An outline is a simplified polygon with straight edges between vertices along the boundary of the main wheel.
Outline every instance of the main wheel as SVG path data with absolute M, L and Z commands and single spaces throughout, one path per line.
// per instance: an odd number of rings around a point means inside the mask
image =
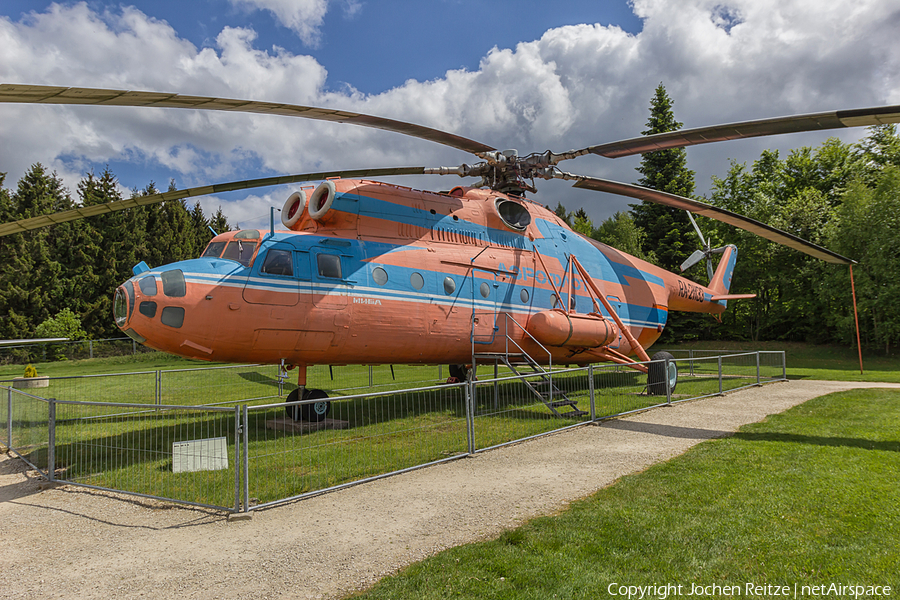
M 677 383 L 678 375 L 677 366 L 672 355 L 666 351 L 661 351 L 654 354 L 651 358 L 651 362 L 648 366 L 648 382 L 647 387 L 649 395 L 655 395 L 666 396 L 666 379 L 668 379 L 670 393 L 674 393 Z M 668 372 L 666 367 L 668 363 Z
M 449 374 L 451 378 L 455 378 L 456 382 L 460 382 L 459 383 L 467 381 L 468 374 L 468 370 L 466 369 L 466 365 L 456 364 L 450 364 L 449 367 Z
M 307 400 L 320 399 L 321 401 L 305 404 L 297 405 L 289 404 L 286 408 L 286 412 L 289 417 L 296 421 L 318 422 L 324 420 L 330 411 L 331 407 L 331 401 L 323 400 L 328 398 L 327 393 L 319 389 L 305 389 L 302 399 Z M 286 403 L 296 402 L 299 398 L 299 388 L 291 391 L 286 399 Z

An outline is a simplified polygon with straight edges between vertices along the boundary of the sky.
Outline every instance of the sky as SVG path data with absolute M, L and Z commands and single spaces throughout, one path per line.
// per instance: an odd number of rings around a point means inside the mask
M 674 103 L 675 117 L 689 127 L 804 113 L 900 103 L 900 5 L 894 0 L 561 0 L 553 3 L 528 0 L 167 0 L 59 2 L 0 0 L 0 82 L 155 91 L 331 107 L 426 125 L 524 155 L 549 149 L 558 152 L 637 136 L 645 129 L 653 90 L 662 82 Z M 56 172 L 74 197 L 80 178 L 109 166 L 125 192 L 152 182 L 164 190 L 172 179 L 179 188 L 252 178 L 327 170 L 404 166 L 454 166 L 478 162 L 474 156 L 427 141 L 380 130 L 282 117 L 143 108 L 1 105 L 0 110 L 0 171 L 7 174 L 4 186 L 11 189 L 31 165 L 38 162 Z M 688 148 L 688 167 L 696 171 L 697 193 L 708 194 L 713 176 L 724 177 L 733 162 L 751 164 L 768 147 L 786 154 L 795 147 L 821 145 L 831 134 L 849 142 L 866 134 L 863 129 L 726 142 Z M 201 198 L 207 215 L 221 207 L 233 225 L 266 227 L 270 206 L 281 207 L 294 188 L 287 186 Z M 585 209 L 596 223 L 628 207 L 628 200 L 575 188 L 563 181 L 538 181 L 537 202 Z M 639 179 L 639 156 L 613 160 L 591 155 L 561 163 L 562 170 L 632 183 Z M 445 189 L 475 181 L 454 176 L 395 177 L 388 181 L 421 189 Z

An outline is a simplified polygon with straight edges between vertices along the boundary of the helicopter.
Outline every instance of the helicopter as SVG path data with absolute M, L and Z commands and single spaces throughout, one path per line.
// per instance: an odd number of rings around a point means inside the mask
M 853 265 L 853 260 L 758 221 L 700 201 L 634 185 L 562 171 L 558 164 L 589 154 L 612 158 L 734 139 L 900 122 L 900 106 L 835 111 L 742 122 L 650 135 L 558 153 L 550 151 L 524 155 L 428 127 L 375 116 L 318 107 L 152 92 L 1 84 L 0 102 L 144 107 L 241 112 L 306 118 L 380 129 L 442 144 L 474 154 L 480 162 L 452 167 L 394 167 L 310 173 L 223 183 L 148 195 L 0 224 L 0 236 L 141 205 L 257 187 L 300 183 L 282 206 L 278 230 L 272 208 L 269 228 L 232 231 L 214 236 L 200 257 L 152 268 L 142 262 L 115 292 L 113 314 L 117 327 L 137 342 L 165 352 L 200 360 L 275 364 L 297 369 L 298 387 L 288 397 L 287 413 L 296 420 L 321 421 L 331 410 L 325 391 L 307 388 L 307 367 L 314 365 L 377 364 L 449 364 L 452 378 L 466 379 L 478 360 L 502 361 L 515 370 L 513 356 L 538 371 L 542 365 L 614 362 L 648 374 L 648 393 L 665 393 L 677 384 L 677 371 L 669 353 L 646 354 L 665 328 L 670 310 L 722 315 L 729 302 L 754 296 L 728 293 L 739 252 L 734 244 L 712 249 L 691 217 L 702 246 L 681 265 L 682 272 L 705 259 L 709 283 L 702 285 L 575 232 L 553 212 L 535 200 L 535 179 L 575 181 L 574 187 L 658 203 L 721 221 L 831 263 Z M 429 174 L 478 178 L 476 182 L 442 191 L 424 191 L 378 181 L 378 177 Z M 546 402 L 556 415 L 579 416 L 579 410 L 559 414 L 560 402 Z

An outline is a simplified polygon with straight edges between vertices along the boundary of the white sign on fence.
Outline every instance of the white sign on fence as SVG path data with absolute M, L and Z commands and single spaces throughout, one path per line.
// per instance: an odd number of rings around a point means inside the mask
M 225 437 L 205 439 L 178 442 L 174 442 L 172 446 L 173 464 L 173 473 L 202 471 L 205 470 L 217 470 L 228 469 L 227 441 Z

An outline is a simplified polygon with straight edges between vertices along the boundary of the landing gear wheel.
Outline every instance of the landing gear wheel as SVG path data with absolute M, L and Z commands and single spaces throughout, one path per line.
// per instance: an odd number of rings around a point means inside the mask
M 467 381 L 468 375 L 468 370 L 466 369 L 466 365 L 456 364 L 451 364 L 449 367 L 449 371 L 450 379 L 448 379 L 448 383 L 462 383 Z
M 308 404 L 286 406 L 286 412 L 289 417 L 295 421 L 319 422 L 325 419 L 329 413 L 331 408 L 331 402 L 324 399 L 328 398 L 327 393 L 319 389 L 304 389 L 302 400 L 309 400 L 320 399 L 321 401 L 315 402 Z M 299 389 L 294 389 L 287 397 L 286 402 L 296 402 L 299 398 Z
M 678 376 L 677 366 L 672 355 L 664 351 L 655 353 L 650 360 L 660 362 L 651 362 L 648 366 L 648 374 L 647 383 L 648 394 L 662 396 L 666 396 L 666 379 L 668 378 L 670 393 L 674 393 L 677 384 Z M 666 368 L 668 363 L 668 373 Z

